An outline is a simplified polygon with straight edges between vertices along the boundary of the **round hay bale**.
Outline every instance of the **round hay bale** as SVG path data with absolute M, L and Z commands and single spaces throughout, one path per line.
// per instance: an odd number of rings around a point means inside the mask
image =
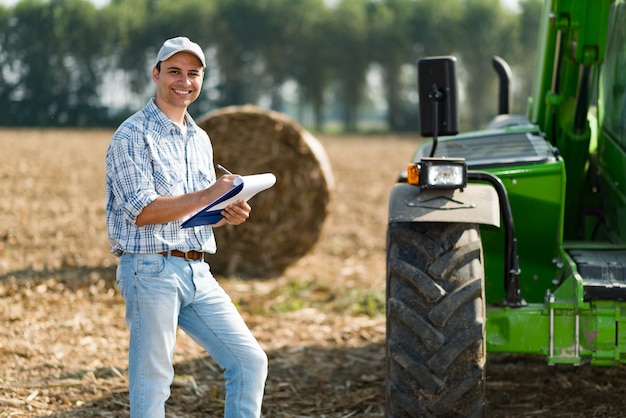
M 207 258 L 213 273 L 246 277 L 266 277 L 280 274 L 291 264 L 307 253 L 317 242 L 330 209 L 334 188 L 334 181 L 329 161 L 323 147 L 312 135 L 286 116 L 277 112 L 263 110 L 251 105 L 226 107 L 212 112 L 199 119 L 198 125 L 208 133 L 213 145 L 215 164 L 220 163 L 234 173 L 245 175 L 272 172 L 278 179 L 273 187 L 257 195 L 250 200 L 251 214 L 247 222 L 238 226 L 225 226 L 215 230 L 219 252 Z

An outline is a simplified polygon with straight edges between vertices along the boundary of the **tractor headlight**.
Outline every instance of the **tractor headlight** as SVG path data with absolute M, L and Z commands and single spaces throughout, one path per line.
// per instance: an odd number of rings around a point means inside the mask
M 413 163 L 408 165 L 408 183 L 418 185 L 422 188 L 427 189 L 462 189 L 466 187 L 467 183 L 467 165 L 464 159 L 424 158 L 418 163 Z

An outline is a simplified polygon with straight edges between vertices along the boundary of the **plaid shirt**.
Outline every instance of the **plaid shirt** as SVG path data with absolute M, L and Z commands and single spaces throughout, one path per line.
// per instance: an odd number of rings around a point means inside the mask
M 156 253 L 176 249 L 182 251 L 194 250 L 213 253 L 217 250 L 212 228 L 205 226 L 181 229 L 181 224 L 187 217 L 165 224 L 136 225 L 136 220 L 143 208 L 160 196 L 177 196 L 208 187 L 215 182 L 212 146 L 206 132 L 199 128 L 187 113 L 185 119 L 187 130 L 186 135 L 150 100 L 146 106 L 122 123 L 113 136 L 106 155 L 106 215 L 109 241 L 113 255 L 120 256 L 124 253 Z

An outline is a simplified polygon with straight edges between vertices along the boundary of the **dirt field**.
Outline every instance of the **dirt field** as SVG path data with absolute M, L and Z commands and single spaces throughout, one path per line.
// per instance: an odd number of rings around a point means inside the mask
M 116 259 L 108 254 L 104 221 L 104 155 L 111 131 L 30 131 L 0 130 L 0 315 L 0 417 L 128 417 L 126 360 L 127 331 L 123 321 L 124 305 L 113 284 Z M 388 195 L 398 169 L 404 165 L 417 144 L 416 137 L 319 137 L 330 158 L 337 185 L 335 206 L 318 246 L 279 277 L 253 281 L 224 276 L 219 280 L 233 298 L 270 358 L 270 370 L 263 410 L 264 417 L 383 417 L 384 391 L 384 350 L 385 224 Z M 547 367 L 543 358 L 501 355 L 488 357 L 488 417 L 624 417 L 626 376 L 624 367 Z M 176 377 L 168 407 L 168 417 L 220 416 L 223 405 L 223 379 L 215 363 L 181 332 L 175 356 Z

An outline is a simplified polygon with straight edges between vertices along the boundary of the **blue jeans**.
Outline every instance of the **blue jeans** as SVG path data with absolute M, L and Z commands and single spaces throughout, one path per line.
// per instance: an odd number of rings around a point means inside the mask
M 210 271 L 209 265 L 202 261 L 186 261 L 182 258 L 155 254 L 124 254 L 121 258 L 117 270 L 117 286 L 126 303 L 126 322 L 130 332 L 129 357 L 129 386 L 131 418 L 163 418 L 165 413 L 165 403 L 170 395 L 170 385 L 174 376 L 172 361 L 178 326 L 206 350 L 224 371 L 226 394 L 224 416 L 230 418 L 259 417 L 268 367 L 267 357 L 246 325 L 229 297 L 219 285 Z

